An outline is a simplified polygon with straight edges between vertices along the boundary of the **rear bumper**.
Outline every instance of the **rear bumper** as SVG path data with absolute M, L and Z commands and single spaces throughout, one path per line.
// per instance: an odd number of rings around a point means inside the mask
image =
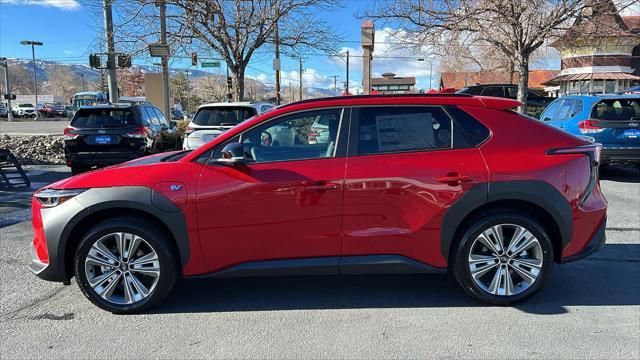
M 68 166 L 105 166 L 123 163 L 146 155 L 142 149 L 138 151 L 128 152 L 92 152 L 70 153 L 65 153 L 65 156 Z
M 606 241 L 606 217 L 586 245 L 581 251 L 573 255 L 564 258 L 560 260 L 560 263 L 563 264 L 583 259 L 595 252 L 599 250 L 605 245 Z
M 607 146 L 605 145 L 602 150 L 601 158 L 603 163 L 621 161 L 640 161 L 640 147 L 623 147 Z

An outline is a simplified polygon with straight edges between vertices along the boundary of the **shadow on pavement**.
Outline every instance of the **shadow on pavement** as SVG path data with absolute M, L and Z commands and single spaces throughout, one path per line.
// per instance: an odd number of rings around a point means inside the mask
M 465 294 L 452 277 L 443 275 L 386 275 L 382 276 L 334 276 L 228 279 L 184 279 L 178 283 L 171 294 L 160 307 L 154 310 L 158 313 L 181 313 L 325 309 L 392 308 L 473 307 L 488 306 Z M 582 261 L 555 267 L 550 281 L 540 293 L 515 307 L 523 312 L 535 314 L 560 314 L 568 312 L 566 306 L 595 306 L 640 305 L 640 244 L 606 244 L 603 250 Z
M 632 165 L 614 164 L 606 165 L 600 168 L 600 180 L 607 180 L 619 182 L 634 183 L 640 183 L 640 168 L 636 167 Z

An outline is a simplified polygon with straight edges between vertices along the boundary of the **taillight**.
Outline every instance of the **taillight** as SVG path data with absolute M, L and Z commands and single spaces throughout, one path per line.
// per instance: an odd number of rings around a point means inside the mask
M 73 140 L 77 138 L 78 138 L 79 135 L 76 132 L 77 129 L 74 128 L 69 126 L 70 127 L 66 127 L 63 132 L 63 139 L 66 140 Z
M 143 126 L 137 126 L 131 131 L 126 133 L 125 135 L 132 138 L 145 138 L 147 134 L 147 131 L 145 127 Z
M 591 144 L 573 147 L 550 149 L 546 153 L 550 155 L 575 154 L 583 154 L 588 156 L 590 160 L 590 180 L 588 185 L 580 199 L 577 205 L 582 205 L 587 199 L 597 184 L 599 177 L 599 169 L 602 149 L 602 145 L 598 143 Z
M 599 126 L 600 122 L 597 120 L 583 120 L 585 121 L 580 121 L 578 125 L 580 132 L 584 134 L 591 133 L 599 133 L 605 130 L 603 128 Z
M 197 129 L 190 127 L 186 127 L 183 134 L 188 135 L 194 132 Z

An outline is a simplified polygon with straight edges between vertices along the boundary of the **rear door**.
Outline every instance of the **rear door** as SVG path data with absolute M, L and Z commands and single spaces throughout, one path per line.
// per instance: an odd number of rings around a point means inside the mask
M 441 254 L 440 232 L 444 211 L 467 191 L 477 184 L 487 181 L 486 168 L 479 150 L 462 137 L 459 126 L 452 121 L 451 113 L 460 113 L 469 120 L 470 116 L 458 109 L 448 110 L 439 106 L 353 107 L 345 181 L 344 202 L 344 235 L 343 256 L 356 255 L 398 255 L 439 267 L 446 267 L 446 258 Z M 487 138 L 490 132 L 484 127 L 479 129 L 481 137 Z M 478 134 L 478 129 L 470 129 L 469 134 Z
M 640 146 L 640 97 L 634 98 L 604 99 L 597 103 L 592 109 L 590 118 L 596 121 L 593 123 L 602 129 L 588 134 L 604 145 Z

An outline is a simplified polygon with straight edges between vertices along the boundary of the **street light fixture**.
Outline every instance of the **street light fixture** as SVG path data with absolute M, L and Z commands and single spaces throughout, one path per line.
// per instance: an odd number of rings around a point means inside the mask
M 36 65 L 35 60 L 35 46 L 41 46 L 45 45 L 41 42 L 28 40 L 24 40 L 20 42 L 23 45 L 30 45 L 32 49 L 33 75 L 34 73 L 34 86 L 35 102 L 36 112 L 37 110 L 38 104 L 37 83 Z

